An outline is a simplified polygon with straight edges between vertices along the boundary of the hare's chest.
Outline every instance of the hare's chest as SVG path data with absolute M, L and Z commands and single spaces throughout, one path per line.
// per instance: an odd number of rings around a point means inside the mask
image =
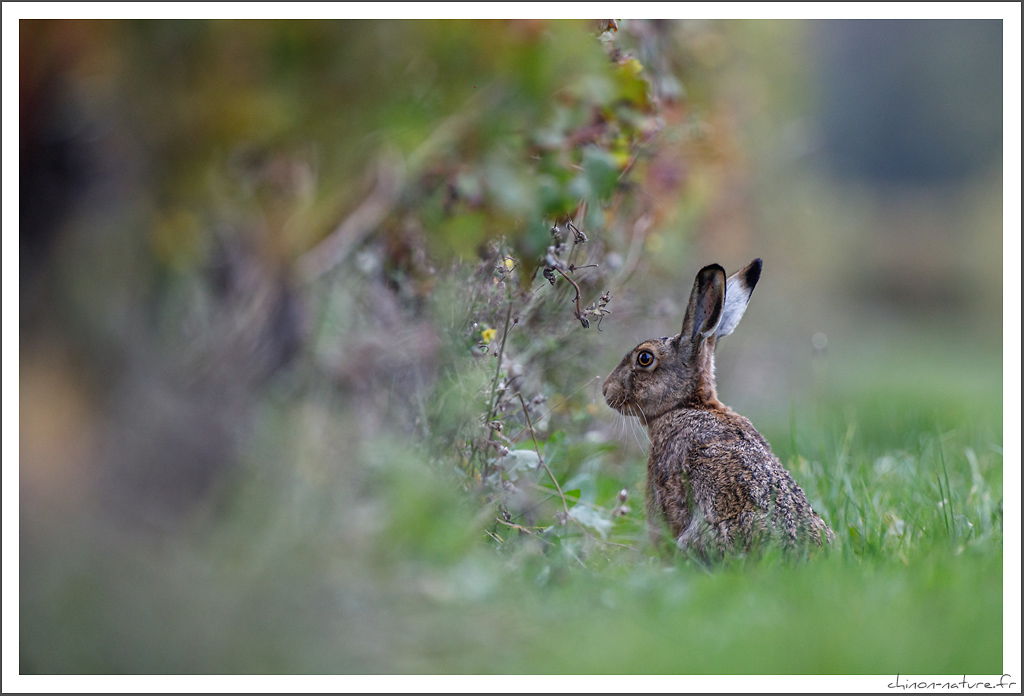
M 653 445 L 648 464 L 648 508 L 663 515 L 674 533 L 678 535 L 687 528 L 695 515 L 711 520 L 718 519 L 716 500 L 722 495 L 723 479 L 727 477 L 728 464 L 734 457 L 729 440 L 723 431 L 723 424 L 706 413 L 695 411 L 682 414 L 657 432 L 652 433 Z
M 662 518 L 676 538 L 691 524 L 697 503 L 695 499 L 693 483 L 691 479 L 693 443 L 687 440 L 677 439 L 663 441 L 665 446 L 656 446 L 652 448 L 647 469 L 647 507 L 649 512 Z

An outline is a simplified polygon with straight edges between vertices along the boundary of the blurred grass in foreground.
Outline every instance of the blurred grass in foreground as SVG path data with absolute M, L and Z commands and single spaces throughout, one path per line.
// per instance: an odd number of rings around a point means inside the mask
M 237 483 L 222 507 L 195 514 L 181 533 L 161 537 L 117 535 L 97 520 L 65 531 L 59 536 L 43 535 L 44 549 L 23 528 L 22 553 L 43 562 L 23 564 L 21 672 L 65 672 L 648 673 L 996 674 L 1002 671 L 1001 453 L 991 431 L 969 427 L 937 432 L 924 422 L 912 447 L 878 450 L 860 437 L 854 420 L 840 439 L 801 432 L 800 449 L 787 463 L 840 538 L 838 550 L 797 566 L 769 557 L 759 563 L 740 561 L 710 572 L 684 561 L 666 562 L 648 556 L 642 519 L 636 512 L 618 520 L 609 538 L 633 547 L 601 546 L 578 565 L 565 538 L 563 551 L 520 545 L 507 554 L 486 547 L 479 512 L 424 463 L 418 450 L 386 438 L 372 443 L 330 472 L 322 466 L 336 439 L 306 445 L 318 451 L 289 471 L 248 477 Z M 269 408 L 291 434 L 275 446 L 287 452 L 305 437 L 321 403 L 283 400 Z M 600 470 L 596 478 L 636 490 L 643 472 L 636 459 L 623 469 Z M 353 414 L 334 403 L 340 423 Z M 273 449 L 250 455 L 273 460 Z

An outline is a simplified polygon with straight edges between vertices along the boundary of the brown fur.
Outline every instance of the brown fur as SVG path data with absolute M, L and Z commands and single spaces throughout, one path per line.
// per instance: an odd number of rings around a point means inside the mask
M 789 552 L 813 548 L 834 541 L 834 533 L 810 506 L 805 494 L 779 462 L 766 441 L 747 419 L 728 408 L 717 399 L 714 376 L 714 350 L 717 338 L 732 331 L 742 314 L 760 274 L 761 262 L 759 258 L 728 279 L 717 263 L 700 270 L 695 280 L 680 335 L 644 341 L 626 355 L 604 383 L 603 392 L 609 406 L 624 414 L 640 417 L 647 427 L 652 445 L 648 461 L 646 504 L 652 539 L 658 542 L 665 527 L 681 549 L 707 560 L 735 552 L 750 552 L 769 539 Z

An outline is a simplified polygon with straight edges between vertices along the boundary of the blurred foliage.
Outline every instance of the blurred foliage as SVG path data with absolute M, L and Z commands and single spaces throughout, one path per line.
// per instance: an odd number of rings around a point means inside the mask
M 806 358 L 788 344 L 779 352 L 813 370 L 809 404 L 776 387 L 785 371 L 765 355 L 744 364 L 723 346 L 722 365 L 734 367 L 741 402 L 771 401 L 765 434 L 841 540 L 835 552 L 802 566 L 778 558 L 738 559 L 710 571 L 682 558 L 659 558 L 647 544 L 642 499 L 644 434 L 636 422 L 613 418 L 599 394 L 604 374 L 637 339 L 676 330 L 694 256 L 710 249 L 731 267 L 758 255 L 750 202 L 782 190 L 785 200 L 833 201 L 796 173 L 765 186 L 747 140 L 760 104 L 793 109 L 801 95 L 769 91 L 754 78 L 759 46 L 771 46 L 788 76 L 800 67 L 786 51 L 799 24 L 606 21 L 85 22 L 21 21 L 20 563 L 22 672 L 705 673 L 999 673 L 1001 655 L 1002 433 L 990 352 L 958 380 L 932 379 L 957 365 L 959 344 L 929 356 L 917 373 L 867 352 L 838 327 Z M 818 288 L 844 263 L 792 250 L 842 248 L 841 222 L 790 216 L 766 206 L 779 281 L 758 291 L 775 333 L 821 331 Z

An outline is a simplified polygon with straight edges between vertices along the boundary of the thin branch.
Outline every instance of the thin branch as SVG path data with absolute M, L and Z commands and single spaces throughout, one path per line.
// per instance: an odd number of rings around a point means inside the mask
M 510 330 L 510 321 L 512 310 L 512 301 L 510 298 L 504 326 L 501 344 L 500 344 L 496 368 L 491 387 L 492 397 L 492 401 L 488 413 L 487 421 L 488 423 L 493 419 L 498 400 L 497 385 L 503 358 L 503 354 L 507 337 Z
M 577 283 L 568 275 L 559 268 L 557 267 L 553 267 L 555 271 L 556 271 L 570 282 L 574 287 L 576 294 L 574 298 L 575 306 L 576 307 L 575 314 L 576 318 L 580 321 L 584 328 L 589 328 L 589 322 L 584 316 L 579 302 L 581 295 L 580 289 Z
M 522 396 L 521 392 L 517 392 L 516 395 L 520 401 L 530 431 L 533 444 L 540 463 L 548 474 L 552 481 L 557 491 L 565 513 L 567 517 L 571 518 L 564 495 L 557 480 L 544 460 L 540 453 L 535 434 L 525 401 Z
M 540 452 L 536 437 L 525 401 L 520 391 L 516 394 L 522 406 L 525 417 L 527 421 L 535 451 L 539 461 L 553 483 L 557 492 L 567 519 L 571 519 L 586 537 L 607 545 L 617 546 L 632 549 L 630 546 L 610 541 L 596 537 L 589 533 L 585 527 L 574 517 L 570 513 L 567 504 L 565 496 L 556 478 L 548 466 Z
M 508 527 L 535 537 L 546 543 L 550 544 L 553 543 L 539 536 L 536 531 L 511 522 L 505 521 L 498 517 L 495 517 L 495 521 Z
M 512 308 L 512 300 L 509 298 L 509 305 L 498 356 L 497 364 L 491 386 L 492 397 L 485 422 L 491 430 L 487 440 L 492 440 L 495 429 L 489 425 L 493 420 L 496 407 L 499 399 L 497 391 L 497 384 L 500 373 L 505 343 L 510 330 L 509 324 Z M 469 461 L 473 460 L 479 450 L 476 443 L 475 437 L 470 448 Z M 488 473 L 486 461 L 481 472 L 481 484 Z
M 481 114 L 486 106 L 493 103 L 495 88 L 489 87 L 475 93 L 454 113 L 442 121 L 420 146 L 404 159 L 398 155 L 382 160 L 378 166 L 377 183 L 373 193 L 315 247 L 305 253 L 298 262 L 300 275 L 307 282 L 311 282 L 345 261 L 353 250 L 375 231 L 397 202 L 405 181 L 415 178 L 434 154 L 444 148 L 446 144 L 459 137 Z
M 602 378 L 599 374 L 585 383 L 556 404 L 550 407 L 545 415 L 549 415 L 560 406 L 568 401 L 579 392 L 588 387 L 594 382 Z M 520 436 L 529 430 L 533 431 L 531 426 L 523 429 L 513 437 L 510 440 L 510 442 L 516 442 Z
M 391 210 L 397 199 L 405 178 L 400 159 L 389 162 L 382 160 L 378 167 L 376 187 L 369 197 L 365 200 L 322 241 L 302 256 L 298 263 L 302 280 L 312 282 L 346 260 L 352 250 L 365 240 L 380 224 Z

